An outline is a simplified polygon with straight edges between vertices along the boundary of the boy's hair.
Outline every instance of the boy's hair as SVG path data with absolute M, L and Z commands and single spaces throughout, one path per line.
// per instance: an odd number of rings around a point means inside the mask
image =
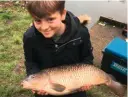
M 56 0 L 54 1 L 28 1 L 27 3 L 27 7 L 26 5 L 28 12 L 31 14 L 29 15 L 35 16 L 39 18 L 42 18 L 48 16 L 57 11 L 58 11 L 62 14 L 63 11 L 65 6 L 65 1 Z

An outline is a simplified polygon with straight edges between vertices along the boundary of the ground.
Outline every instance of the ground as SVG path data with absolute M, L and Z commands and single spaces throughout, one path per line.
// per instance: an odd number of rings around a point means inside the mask
M 90 35 L 93 48 L 94 60 L 94 65 L 95 65 L 99 67 L 101 66 L 101 63 L 103 55 L 102 50 L 103 52 L 103 50 L 107 45 L 110 41 L 116 37 L 119 37 L 123 39 L 127 38 L 123 36 L 122 33 L 122 28 L 116 27 L 113 25 L 106 24 L 105 26 L 101 25 L 100 25 L 99 21 L 98 23 L 95 23 L 95 26 L 94 24 L 90 31 Z M 89 95 L 92 95 L 88 97 L 117 97 L 105 86 L 99 86 L 101 87 L 96 87 L 96 89 L 92 89 L 90 94 L 90 92 L 89 91 Z M 126 97 L 127 93 L 126 93 L 124 97 Z
M 125 39 L 125 38 L 122 34 L 122 28 L 116 27 L 113 25 L 106 24 L 105 26 L 100 25 L 100 23 L 97 23 L 91 28 L 90 33 L 92 44 L 92 45 L 94 49 L 93 54 L 94 52 L 94 59 L 95 57 L 94 62 L 94 64 L 98 66 L 102 65 L 101 64 L 101 62 L 103 55 L 102 50 L 103 52 L 103 50 L 107 45 L 110 41 L 116 37 L 121 37 L 119 38 Z
M 22 42 L 23 34 L 29 26 L 31 22 L 31 18 L 26 11 L 23 6 L 17 6 L 18 3 L 17 2 L 15 6 L 11 6 L 13 5 L 13 3 L 9 3 L 7 2 L 6 4 L 2 2 L 2 4 L 0 1 L 0 26 L 1 24 L 0 31 L 0 84 L 1 82 L 0 89 L 0 97 L 33 97 L 31 91 L 24 90 L 20 85 L 20 83 L 25 76 L 25 70 L 24 63 L 23 50 L 22 46 L 23 44 Z M 102 54 L 103 56 L 102 51 L 105 46 L 116 36 L 120 36 L 120 37 L 124 38 L 121 34 L 122 29 L 108 25 L 104 26 L 102 26 L 96 23 L 91 29 L 90 32 L 91 39 L 94 50 L 94 55 L 95 59 L 94 60 L 94 64 L 99 67 L 101 66 Z M 87 93 L 89 97 L 116 97 L 108 88 L 108 87 L 101 85 L 103 86 L 97 86 L 88 91 Z

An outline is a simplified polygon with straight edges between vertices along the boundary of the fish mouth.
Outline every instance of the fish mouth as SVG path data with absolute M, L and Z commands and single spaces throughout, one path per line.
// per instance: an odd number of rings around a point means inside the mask
M 21 84 L 22 87 L 26 89 L 29 89 L 30 85 L 29 82 L 25 81 L 22 81 Z
M 21 82 L 21 85 L 23 89 L 27 89 L 36 90 L 38 89 L 35 83 L 35 86 L 34 83 L 32 84 L 29 82 L 24 80 L 24 81 Z

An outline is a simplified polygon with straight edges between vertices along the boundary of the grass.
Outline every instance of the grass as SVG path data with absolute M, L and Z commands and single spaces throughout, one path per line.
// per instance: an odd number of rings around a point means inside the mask
M 14 68 L 15 68 L 17 63 L 23 58 L 23 54 L 22 41 L 23 34 L 29 26 L 29 25 L 31 22 L 31 18 L 27 12 L 26 11 L 26 10 L 20 7 L 12 6 L 13 7 L 5 8 L 1 8 L 0 11 L 1 12 L 0 15 L 0 52 L 0 89 L 0 97 L 33 97 L 31 92 L 23 89 L 20 87 L 20 83 L 21 81 L 25 76 L 25 72 L 24 70 L 21 74 L 17 74 L 13 72 Z M 106 86 L 98 86 L 96 87 L 95 87 L 86 93 L 90 96 L 88 97 L 116 97 L 111 92 Z
M 31 18 L 27 12 L 26 11 L 26 10 L 20 7 L 13 6 L 9 8 L 1 8 L 0 11 L 1 11 L 0 16 L 0 26 L 1 24 L 0 31 L 0 85 L 0 97 L 32 97 L 32 93 L 29 91 L 24 90 L 20 87 L 20 83 L 22 79 L 23 79 L 25 75 L 25 71 L 22 72 L 24 73 L 17 75 L 19 74 L 14 73 L 13 71 L 17 63 L 23 58 L 23 54 L 22 41 L 23 34 L 29 26 L 29 25 L 31 22 Z

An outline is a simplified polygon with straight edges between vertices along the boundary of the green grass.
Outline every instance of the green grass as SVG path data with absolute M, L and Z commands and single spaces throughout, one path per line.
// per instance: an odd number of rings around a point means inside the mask
M 0 11 L 2 11 L 2 13 L 0 13 L 0 49 L 0 97 L 32 97 L 32 93 L 29 91 L 23 90 L 20 85 L 21 80 L 25 77 L 25 72 L 24 70 L 22 74 L 17 74 L 13 71 L 17 63 L 23 58 L 23 54 L 22 41 L 23 34 L 29 26 L 29 25 L 31 22 L 31 18 L 25 9 L 24 9 L 20 7 L 13 6 L 9 8 L 1 8 Z

